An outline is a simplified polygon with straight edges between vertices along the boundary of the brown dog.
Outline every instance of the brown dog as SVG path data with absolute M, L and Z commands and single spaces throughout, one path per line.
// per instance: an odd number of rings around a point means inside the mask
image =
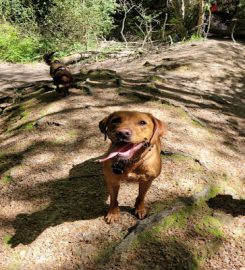
M 73 77 L 71 73 L 69 68 L 59 61 L 58 60 L 52 61 L 52 56 L 53 56 L 55 52 L 52 52 L 44 55 L 44 60 L 46 63 L 46 64 L 50 66 L 50 75 L 53 79 L 56 86 L 56 90 L 59 94 L 61 91 L 62 90 L 58 87 L 61 85 L 63 85 L 63 92 L 64 96 L 68 95 L 69 94 L 69 90 L 72 80 L 73 82 Z
M 116 221 L 119 216 L 119 210 L 117 198 L 121 179 L 122 180 L 135 180 L 139 182 L 139 193 L 135 205 L 135 213 L 142 220 L 146 214 L 146 209 L 144 203 L 145 196 L 152 182 L 161 172 L 161 159 L 160 155 L 161 147 L 160 137 L 163 136 L 165 128 L 163 123 L 159 120 L 155 118 L 150 114 L 133 111 L 119 111 L 111 114 L 107 117 L 100 121 L 99 126 L 101 132 L 105 134 L 105 140 L 107 135 L 111 141 L 110 147 L 107 153 L 100 161 L 103 162 L 103 170 L 110 197 L 110 204 L 109 211 L 105 218 L 108 223 Z

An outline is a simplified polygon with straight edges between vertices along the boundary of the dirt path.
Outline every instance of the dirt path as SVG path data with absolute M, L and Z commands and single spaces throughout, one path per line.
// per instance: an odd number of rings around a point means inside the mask
M 0 226 L 0 269 L 51 269 L 169 269 L 206 269 L 241 270 L 245 267 L 243 258 L 245 243 L 244 230 L 244 182 L 245 178 L 244 157 L 244 145 L 245 53 L 244 46 L 227 42 L 209 41 L 204 43 L 184 44 L 135 59 L 109 60 L 82 67 L 81 73 L 76 75 L 76 81 L 68 98 L 59 97 L 53 90 L 46 65 L 16 65 L 2 64 L 0 83 L 2 97 L 14 93 L 17 97 L 14 104 L 6 106 L 0 116 Z M 123 182 L 119 197 L 122 213 L 120 223 L 109 225 L 104 222 L 103 217 L 108 206 L 107 194 L 103 181 L 100 165 L 93 160 L 104 153 L 108 146 L 98 128 L 98 122 L 109 113 L 122 108 L 150 112 L 168 125 L 168 131 L 163 141 L 163 169 L 161 175 L 154 182 L 147 197 L 147 203 L 150 210 L 150 217 L 168 209 L 168 213 L 156 230 L 149 230 L 142 234 L 118 257 L 117 246 L 139 221 L 131 214 L 137 192 L 137 185 Z M 78 65 L 73 67 L 74 74 L 80 69 Z M 23 84 L 31 84 L 24 88 L 17 88 Z M 174 206 L 183 203 L 180 210 Z M 204 202 L 213 196 L 213 201 Z

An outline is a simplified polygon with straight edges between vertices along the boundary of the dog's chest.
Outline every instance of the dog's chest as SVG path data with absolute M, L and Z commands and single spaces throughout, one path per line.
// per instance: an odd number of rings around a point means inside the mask
M 148 180 L 147 173 L 144 169 L 144 167 L 140 166 L 142 167 L 138 167 L 134 169 L 132 169 L 125 173 L 125 180 L 130 181 L 146 181 Z

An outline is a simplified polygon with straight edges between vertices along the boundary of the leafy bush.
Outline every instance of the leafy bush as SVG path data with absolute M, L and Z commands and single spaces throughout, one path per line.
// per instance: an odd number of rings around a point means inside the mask
M 113 0 L 106 1 L 96 0 L 87 0 L 82 2 L 82 5 L 80 0 L 63 0 L 65 1 L 53 0 L 54 4 L 49 11 L 51 16 L 46 17 L 43 23 L 43 30 L 42 35 L 52 41 L 51 43 L 56 44 L 56 46 L 60 46 L 61 41 L 64 41 L 63 47 L 72 44 L 76 41 L 89 46 L 100 36 L 108 34 L 113 24 L 112 17 L 108 16 L 115 10 L 115 1 Z M 52 19 L 49 17 L 52 16 Z
M 105 1 L 99 0 L 48 0 L 44 1 L 40 0 L 30 0 L 26 1 L 20 0 L 0 0 L 0 19 L 3 23 L 1 39 L 1 48 L 8 50 L 0 53 L 0 58 L 9 61 L 20 61 L 24 62 L 32 60 L 40 53 L 49 50 L 68 52 L 76 48 L 86 48 L 90 47 L 102 36 L 108 34 L 113 25 L 113 20 L 111 15 L 117 7 L 116 0 L 109 0 Z M 10 44 L 9 48 L 6 47 Z
M 37 56 L 39 52 L 40 48 L 40 41 L 38 37 L 36 36 L 23 36 L 17 27 L 12 26 L 9 24 L 2 24 L 0 30 L 0 59 L 7 61 L 14 62 L 29 62 L 34 60 Z

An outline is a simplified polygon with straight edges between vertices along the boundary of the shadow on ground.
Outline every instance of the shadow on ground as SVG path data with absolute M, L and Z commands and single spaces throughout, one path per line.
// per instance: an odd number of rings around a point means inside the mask
M 183 270 L 198 269 L 198 262 L 196 257 L 187 245 L 180 241 L 171 237 L 165 237 L 162 239 L 155 237 L 149 233 L 147 234 L 147 238 L 143 238 L 137 242 L 137 248 L 126 250 L 120 257 L 124 259 L 121 260 L 117 254 L 107 263 L 103 263 L 103 257 L 101 261 L 96 261 L 96 269 L 100 270 L 109 269 L 122 269 L 130 263 L 131 267 L 130 269 L 142 269 L 149 270 L 153 269 L 174 270 Z M 125 260 L 128 257 L 129 261 Z
M 210 208 L 215 209 L 221 210 L 235 217 L 241 215 L 245 215 L 245 200 L 240 199 L 232 199 L 234 198 L 230 195 L 224 195 L 220 194 L 215 197 L 208 200 L 207 203 Z
M 10 239 L 9 243 L 14 247 L 21 243 L 24 244 L 28 244 L 34 241 L 46 228 L 58 225 L 68 221 L 69 222 L 78 220 L 93 219 L 104 215 L 107 207 L 105 203 L 107 196 L 107 194 L 102 175 L 101 165 L 94 160 L 96 159 L 91 159 L 73 167 L 70 171 L 68 179 L 60 179 L 54 182 L 42 184 L 43 185 L 48 185 L 48 191 L 51 202 L 48 207 L 40 211 L 29 214 L 19 214 L 13 223 L 13 227 L 15 228 L 15 235 Z

